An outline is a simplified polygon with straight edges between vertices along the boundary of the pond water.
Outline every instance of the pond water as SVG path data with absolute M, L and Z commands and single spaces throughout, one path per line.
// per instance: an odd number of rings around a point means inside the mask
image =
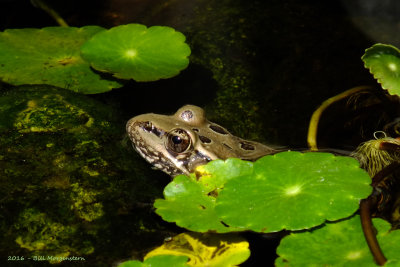
M 360 59 L 365 49 L 378 42 L 398 44 L 399 18 L 395 16 L 400 5 L 395 1 L 386 0 L 384 6 L 378 7 L 378 1 L 355 1 L 271 0 L 266 1 L 222 0 L 154 0 L 148 1 L 136 0 L 74 1 L 47 1 L 71 26 L 98 25 L 107 28 L 122 24 L 139 23 L 149 26 L 158 25 L 171 26 L 185 35 L 192 51 L 189 67 L 173 78 L 152 82 L 141 83 L 130 81 L 124 87 L 100 94 L 85 96 L 101 103 L 107 108 L 116 112 L 122 129 L 119 138 L 123 139 L 123 122 L 136 115 L 149 112 L 171 114 L 186 103 L 204 107 L 210 120 L 219 123 L 237 135 L 244 138 L 294 149 L 305 149 L 308 123 L 312 113 L 324 100 L 355 86 L 368 85 L 379 87 Z M 84 233 L 90 237 L 90 227 L 103 227 L 107 233 L 105 239 L 89 237 L 95 251 L 86 255 L 91 266 L 108 266 L 133 256 L 141 256 L 168 235 L 182 230 L 164 222 L 151 212 L 149 203 L 136 203 L 131 206 L 117 207 L 122 215 L 100 225 L 83 224 Z M 373 138 L 372 133 L 382 129 L 383 125 L 397 117 L 397 110 L 388 103 L 378 103 L 361 114 L 353 111 L 344 101 L 326 111 L 322 118 L 319 140 L 322 147 L 351 150 L 361 142 Z M 0 31 L 11 28 L 38 28 L 57 25 L 49 15 L 28 1 L 4 1 L 0 2 Z M 245 233 L 252 242 L 252 257 L 241 266 L 266 266 L 273 263 L 279 237 L 266 238 L 250 233 Z M 127 222 L 135 218 L 134 212 L 145 213 L 156 221 L 157 237 L 141 248 L 129 246 L 129 238 L 138 238 L 132 225 Z M 16 231 L 13 219 L 17 220 L 19 211 L 35 203 L 20 202 L 14 194 L 12 201 L 0 196 L 0 214 L 2 231 Z M 147 179 L 158 179 L 162 181 L 153 183 L 160 198 L 164 185 L 169 181 L 167 176 L 155 171 L 144 171 Z M 29 251 L 13 244 L 11 250 L 0 248 L 2 260 L 12 253 L 19 255 L 27 255 Z M 125 203 L 131 199 L 125 195 L 112 204 Z M 145 168 L 151 168 L 139 158 L 131 154 Z M 8 242 L 13 242 L 14 235 L 8 233 Z M 10 211 L 11 205 L 16 205 L 16 210 Z M 26 192 L 24 188 L 13 193 Z M 64 262 L 60 266 L 69 266 Z M 271 252 L 266 256 L 266 250 Z

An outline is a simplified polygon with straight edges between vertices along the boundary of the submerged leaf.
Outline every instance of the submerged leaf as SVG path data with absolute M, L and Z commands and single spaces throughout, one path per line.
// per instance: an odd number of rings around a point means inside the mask
M 145 259 L 159 255 L 176 255 L 189 257 L 188 265 L 193 266 L 204 266 L 225 267 L 236 266 L 247 260 L 250 255 L 249 245 L 246 240 L 236 235 L 222 235 L 210 234 L 188 233 L 182 233 L 172 238 L 172 240 L 167 241 L 161 246 L 153 250 L 146 255 Z
M 170 266 L 179 267 L 187 267 L 187 260 L 188 258 L 184 256 L 166 255 L 156 255 L 158 256 L 151 257 L 142 262 L 135 260 L 127 261 L 122 263 L 117 266 L 119 267 L 172 267 Z
M 92 71 L 89 64 L 82 59 L 80 55 L 80 46 L 93 35 L 104 30 L 103 28 L 96 26 L 86 26 L 81 28 L 69 27 L 48 27 L 40 29 L 9 29 L 0 33 L 0 77 L 1 81 L 15 85 L 30 84 L 46 84 L 68 89 L 73 91 L 88 94 L 104 92 L 123 85 L 115 81 L 103 79 L 100 75 Z
M 365 53 L 362 57 L 366 68 L 368 68 L 373 75 L 378 81 L 381 85 L 383 89 L 387 89 L 390 94 L 400 95 L 400 50 L 392 45 L 380 44 L 376 44 L 366 50 Z
M 82 56 L 91 63 L 92 67 L 100 71 L 112 73 L 115 77 L 123 79 L 133 79 L 137 81 L 154 81 L 159 79 L 172 77 L 178 74 L 182 69 L 186 68 L 189 62 L 190 48 L 185 42 L 185 36 L 181 33 L 176 31 L 172 28 L 163 26 L 155 26 L 147 28 L 146 26 L 139 24 L 129 24 L 115 27 L 94 36 L 81 47 Z

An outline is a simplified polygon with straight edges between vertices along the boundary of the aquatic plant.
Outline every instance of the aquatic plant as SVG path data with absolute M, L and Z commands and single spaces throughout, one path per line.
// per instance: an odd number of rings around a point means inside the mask
M 100 74 L 92 69 L 112 73 L 114 77 L 121 79 L 134 79 L 138 81 L 152 81 L 177 75 L 182 69 L 186 68 L 189 62 L 190 48 L 185 42 L 185 36 L 169 27 L 159 26 L 148 27 L 138 24 L 129 24 L 115 27 L 108 30 L 98 26 L 70 27 L 48 27 L 40 29 L 9 29 L 0 33 L 0 80 L 13 85 L 34 84 L 48 84 L 86 94 L 92 94 L 104 92 L 123 86 L 123 81 Z
M 133 79 L 137 81 L 154 81 L 159 79 L 172 77 L 178 74 L 180 70 L 186 68 L 189 62 L 190 48 L 185 42 L 185 36 L 181 33 L 176 31 L 172 28 L 163 26 L 154 26 L 149 28 L 140 24 L 129 24 L 115 27 L 95 35 L 89 40 L 82 45 L 81 50 L 82 57 L 89 62 L 93 68 L 100 71 L 112 73 L 114 77 L 122 79 Z
M 181 267 L 186 267 L 188 266 L 186 262 L 187 262 L 188 258 L 186 256 L 164 255 L 159 255 L 146 259 L 142 264 L 142 262 L 134 260 L 124 262 L 121 264 L 117 266 L 122 267 L 147 267 L 151 266 L 160 267 L 168 267 L 172 266 Z
M 376 263 L 380 265 L 388 264 L 399 261 L 385 245 L 392 242 L 387 240 L 382 240 L 380 232 L 377 235 L 375 230 L 378 219 L 371 220 L 373 216 L 384 219 L 391 223 L 392 229 L 399 229 L 399 219 L 398 212 L 400 200 L 398 196 L 399 185 L 397 181 L 396 172 L 400 167 L 400 160 L 398 152 L 400 149 L 398 138 L 388 137 L 385 132 L 377 131 L 382 133 L 383 137 L 379 138 L 374 134 L 375 140 L 371 140 L 363 143 L 350 155 L 357 159 L 362 167 L 367 170 L 372 180 L 371 185 L 374 189 L 372 193 L 366 199 L 362 199 L 360 203 L 360 216 L 362 228 L 367 243 Z M 399 96 L 400 90 L 400 50 L 391 45 L 381 44 L 376 44 L 367 49 L 362 57 L 365 65 L 382 86 L 382 89 L 386 89 L 384 95 L 389 99 L 389 94 Z M 372 90 L 371 86 L 358 86 L 337 95 L 326 100 L 322 104 L 313 114 L 310 121 L 307 141 L 312 151 L 318 151 L 317 144 L 317 133 L 318 125 L 322 112 L 328 107 L 334 103 L 349 96 Z M 388 125 L 395 125 L 396 121 Z M 399 134 L 396 128 L 394 133 Z
M 386 44 L 376 44 L 366 50 L 365 53 L 362 57 L 366 68 L 368 68 L 373 75 L 381 85 L 383 89 L 387 89 L 390 94 L 395 95 L 400 95 L 400 50 L 394 46 Z
M 291 234 L 283 238 L 277 252 L 276 266 L 303 266 L 305 262 L 316 265 L 331 264 L 340 264 L 376 266 L 364 237 L 359 216 L 353 214 L 358 210 L 360 200 L 368 197 L 372 190 L 370 176 L 359 165 L 358 161 L 350 157 L 336 156 L 328 153 L 316 152 L 301 153 L 288 151 L 266 156 L 253 163 L 236 159 L 216 160 L 197 168 L 191 176 L 179 175 L 164 190 L 164 199 L 157 199 L 154 205 L 156 211 L 164 220 L 175 223 L 179 226 L 197 232 L 215 232 L 222 233 L 244 231 L 267 233 L 290 230 Z M 400 239 L 400 231 L 389 231 L 389 223 L 379 219 L 373 219 L 378 231 L 378 240 L 386 244 L 382 247 L 390 262 L 400 261 L 395 245 Z M 161 247 L 155 255 L 166 254 L 176 255 L 183 248 L 177 247 L 168 250 Z M 204 266 L 193 262 L 188 262 L 188 266 Z M 196 235 L 197 242 L 201 242 L 201 235 Z M 225 265 L 211 265 L 214 266 L 232 266 L 224 261 Z M 206 263 L 210 264 L 210 260 L 203 260 L 202 264 Z M 199 258 L 202 253 L 198 252 Z
M 400 240 L 400 230 L 385 220 L 378 218 L 371 219 L 371 213 L 375 207 L 380 212 L 391 198 L 387 189 L 391 183 L 387 176 L 400 166 L 395 156 L 392 164 L 385 162 L 385 166 L 370 174 L 360 168 L 360 162 L 353 158 L 318 152 L 301 153 L 288 151 L 266 156 L 253 163 L 236 159 L 216 160 L 197 168 L 190 176 L 180 175 L 164 188 L 164 199 L 157 199 L 154 204 L 157 213 L 166 221 L 175 223 L 179 226 L 196 232 L 205 233 L 213 232 L 222 233 L 248 231 L 266 233 L 289 231 L 289 235 L 283 237 L 277 249 L 276 266 L 333 265 L 365 266 L 388 265 L 397 266 L 400 261 L 397 244 Z M 389 93 L 398 95 L 400 91 L 400 52 L 397 48 L 386 45 L 376 45 L 367 50 L 363 58 L 365 65 Z M 308 139 L 311 150 L 318 151 L 316 136 L 319 120 L 323 111 L 331 104 L 350 95 L 371 88 L 368 86 L 358 86 L 327 100 L 314 114 L 310 123 Z M 385 139 L 375 143 L 380 145 L 376 149 L 378 154 L 387 151 L 399 151 L 400 147 L 395 143 L 396 147 Z M 160 255 L 176 255 L 183 248 L 178 246 L 171 250 L 163 249 L 167 242 L 155 251 Z M 204 266 L 188 261 L 186 266 Z M 203 260 L 201 264 L 210 264 L 209 260 Z M 200 242 L 200 236 L 192 243 Z M 368 164 L 362 167 L 368 169 Z
M 238 159 L 218 160 L 197 168 L 196 173 L 189 176 L 177 176 L 164 190 L 165 200 L 159 199 L 154 204 L 156 211 L 164 220 L 176 222 L 180 226 L 193 231 L 204 232 L 212 230 L 218 232 L 225 232 L 249 230 L 266 233 L 284 230 L 294 230 L 307 229 L 320 225 L 326 220 L 333 221 L 350 216 L 357 210 L 360 199 L 367 197 L 371 193 L 370 178 L 366 172 L 359 168 L 359 163 L 352 158 L 335 156 L 328 153 L 281 152 L 277 154 L 265 156 L 253 163 L 244 161 Z M 290 213 L 290 218 L 284 215 Z
M 192 233 L 183 233 L 175 236 L 168 240 L 162 245 L 152 250 L 145 256 L 143 264 L 145 264 L 152 260 L 156 260 L 161 256 L 179 256 L 185 259 L 182 266 L 219 266 L 224 267 L 237 266 L 247 260 L 250 255 L 249 244 L 244 238 L 234 234 L 221 235 L 209 233 L 209 234 Z M 142 263 L 138 261 L 128 261 L 118 266 L 149 266 L 147 265 L 141 265 Z M 162 261 L 153 265 L 158 267 L 167 266 Z M 178 258 L 171 258 L 171 260 L 178 260 Z M 177 265 L 168 265 L 172 267 Z M 126 264 L 133 264 L 131 265 L 124 265 Z
M 277 250 L 278 257 L 275 262 L 276 267 L 285 266 L 377 266 L 365 240 L 360 221 L 360 217 L 357 215 L 337 223 L 327 222 L 324 227 L 318 228 L 312 231 L 293 233 L 283 238 Z M 400 230 L 392 231 L 389 223 L 381 219 L 372 219 L 377 231 L 377 238 L 382 245 L 382 249 L 389 260 L 387 266 L 398 266 L 400 258 L 398 252 L 398 244 L 400 240 Z
M 199 266 L 206 262 L 209 266 L 236 266 L 247 260 L 250 255 L 249 244 L 246 239 L 235 234 L 229 234 L 222 236 L 213 233 L 205 234 L 190 232 L 188 233 L 184 233 L 174 236 L 171 240 L 167 240 L 163 245 L 152 250 L 144 258 L 145 260 L 159 255 L 173 255 L 186 256 L 189 258 L 188 265 Z
M 122 87 L 122 83 L 116 81 L 104 79 L 101 76 L 90 69 L 90 64 L 82 59 L 80 55 L 80 46 L 93 35 L 104 30 L 102 27 L 94 26 L 86 26 L 81 28 L 69 27 L 48 27 L 40 29 L 9 29 L 0 33 L 0 77 L 1 81 L 14 85 L 33 84 L 47 84 L 69 89 L 76 92 L 87 93 L 96 93 L 108 91 L 114 88 Z
M 376 44 L 365 50 L 364 55 L 360 58 L 363 60 L 365 68 L 368 68 L 370 72 L 387 92 L 392 95 L 400 96 L 400 50 L 394 46 L 386 44 Z M 365 92 L 373 88 L 370 86 L 356 86 L 326 100 L 316 109 L 311 118 L 309 125 L 308 136 L 307 140 L 309 146 L 312 151 L 317 151 L 317 139 L 316 141 L 319 120 L 324 110 L 334 103 L 346 98 L 364 91 Z

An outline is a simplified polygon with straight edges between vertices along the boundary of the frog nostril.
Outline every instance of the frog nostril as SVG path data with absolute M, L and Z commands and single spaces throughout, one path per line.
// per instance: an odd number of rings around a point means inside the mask
M 148 132 L 151 132 L 153 130 L 153 126 L 151 122 L 149 121 L 145 121 L 147 122 L 143 122 L 139 123 L 139 126 L 144 130 Z

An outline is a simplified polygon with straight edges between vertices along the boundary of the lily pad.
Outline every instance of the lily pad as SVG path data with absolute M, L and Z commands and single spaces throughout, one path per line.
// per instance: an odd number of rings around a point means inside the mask
M 1 81 L 15 85 L 30 84 L 45 84 L 52 85 L 78 92 L 88 94 L 105 92 L 123 85 L 115 81 L 103 79 L 100 75 L 92 71 L 89 64 L 82 59 L 80 55 L 80 46 L 88 39 L 95 34 L 105 30 L 101 27 L 95 26 L 86 26 L 81 28 L 69 27 L 48 27 L 40 29 L 9 29 L 0 33 L 0 77 Z
M 204 232 L 211 230 L 222 233 L 234 231 L 234 228 L 227 227 L 221 223 L 215 211 L 215 197 L 207 194 L 207 190 L 201 183 L 196 182 L 196 178 L 193 174 L 189 177 L 181 175 L 174 178 L 174 180 L 165 187 L 164 192 L 165 199 L 157 199 L 154 204 L 156 211 L 165 221 L 174 222 L 179 226 L 193 231 Z
M 361 226 L 360 217 L 357 215 L 347 220 L 336 223 L 328 223 L 323 227 L 309 232 L 293 233 L 283 238 L 277 250 L 278 257 L 275 263 L 277 267 L 284 266 L 350 266 L 377 266 L 365 240 Z M 389 223 L 381 219 L 375 218 L 373 223 L 378 232 L 377 239 L 383 252 L 389 261 L 384 266 L 399 266 L 400 260 L 399 248 L 400 238 L 400 230 L 390 231 L 391 227 Z
M 244 238 L 232 234 L 224 235 L 210 234 L 188 233 L 182 233 L 165 242 L 163 245 L 153 250 L 146 255 L 145 259 L 159 255 L 170 255 L 185 256 L 189 257 L 188 265 L 201 267 L 205 266 L 224 267 L 237 266 L 247 260 L 250 255 L 249 244 Z
M 366 68 L 368 68 L 373 75 L 378 81 L 381 85 L 383 89 L 387 89 L 391 95 L 400 95 L 400 50 L 392 45 L 380 44 L 376 44 L 366 50 L 365 53 L 362 57 Z
M 228 179 L 247 174 L 252 171 L 252 165 L 253 163 L 232 158 L 225 161 L 221 160 L 216 160 L 204 165 L 198 167 L 195 174 L 191 174 L 190 177 L 183 175 L 177 176 L 164 190 L 165 199 L 157 199 L 154 205 L 156 212 L 165 220 L 169 222 L 175 222 L 177 225 L 193 231 L 204 232 L 211 230 L 221 233 L 239 230 L 222 224 L 215 212 L 215 202 L 218 193 Z
M 175 76 L 183 69 L 187 67 L 189 62 L 188 57 L 191 51 L 189 47 L 185 42 L 185 36 L 181 33 L 176 31 L 172 28 L 163 26 L 155 26 L 147 28 L 146 26 L 139 24 L 129 24 L 115 27 L 95 35 L 81 47 L 81 51 L 83 58 L 90 62 L 91 66 L 97 70 L 112 73 L 114 77 L 125 79 L 133 79 L 137 81 L 154 81 L 163 78 L 169 78 Z
M 166 255 L 159 255 L 147 259 L 143 262 L 137 261 L 138 260 L 127 261 L 122 263 L 117 266 L 120 267 L 169 267 L 173 266 L 180 267 L 185 267 L 190 266 L 186 264 L 188 258 L 184 256 Z
M 196 176 L 202 177 L 198 181 L 203 185 L 206 190 L 207 195 L 211 192 L 214 192 L 214 195 L 220 191 L 224 186 L 228 179 L 231 179 L 235 177 L 240 177 L 246 175 L 250 175 L 253 171 L 253 163 L 248 161 L 244 161 L 239 159 L 231 158 L 225 161 L 221 160 L 215 160 L 205 165 L 198 166 L 196 169 Z
M 216 212 L 224 223 L 230 226 L 248 229 L 259 232 L 273 232 L 285 229 L 292 230 L 307 229 L 321 224 L 326 220 L 336 220 L 350 216 L 358 209 L 360 199 L 366 198 L 372 191 L 369 175 L 359 167 L 359 162 L 352 158 L 332 155 L 328 153 L 305 153 L 289 151 L 263 157 L 254 163 L 254 174 L 228 180 L 218 197 L 216 207 Z
M 210 230 L 220 232 L 251 230 L 261 232 L 273 232 L 285 229 L 292 230 L 311 228 L 322 223 L 326 220 L 335 220 L 347 217 L 354 213 L 358 208 L 359 200 L 367 197 L 372 192 L 369 175 L 359 167 L 359 163 L 354 158 L 337 156 L 327 153 L 317 153 L 284 152 L 273 155 L 265 156 L 254 163 L 235 159 L 213 161 L 196 169 L 195 174 L 177 176 L 164 190 L 165 199 L 159 199 L 155 201 L 156 212 L 165 220 L 194 231 L 205 232 Z

